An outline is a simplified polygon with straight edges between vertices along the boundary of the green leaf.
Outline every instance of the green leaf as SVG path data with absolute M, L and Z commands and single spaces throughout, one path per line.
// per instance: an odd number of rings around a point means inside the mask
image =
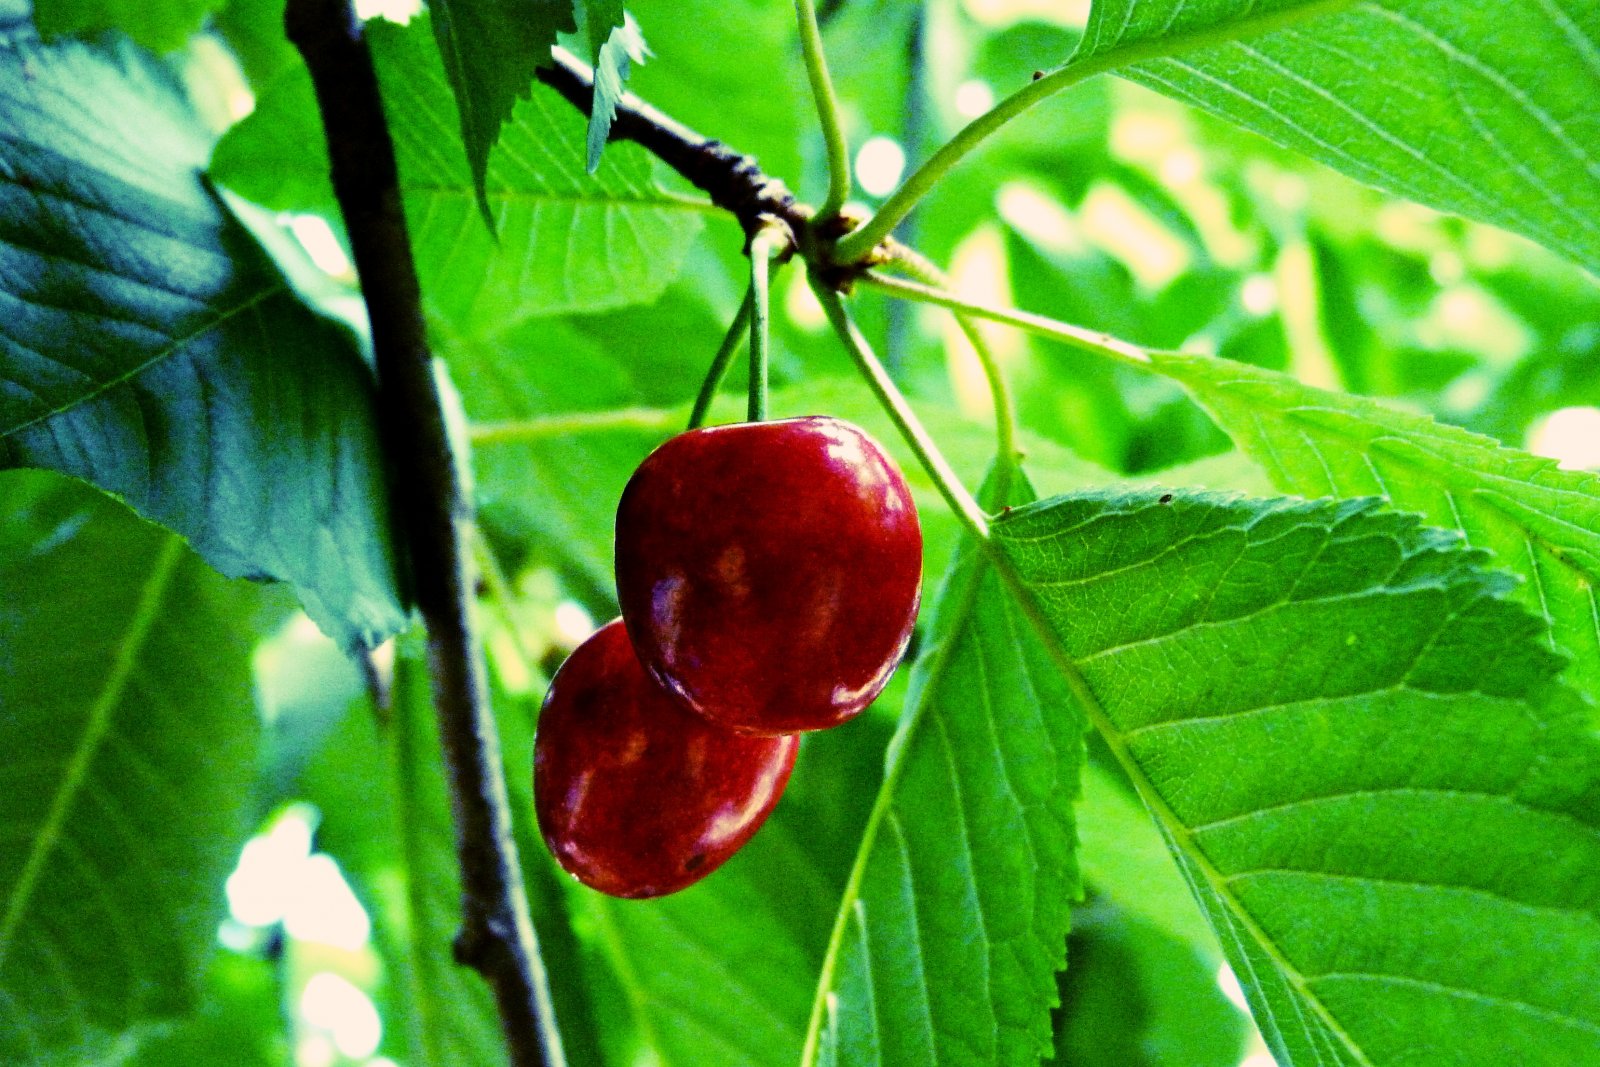
M 393 705 L 392 769 L 396 820 L 402 863 L 396 888 L 403 894 L 405 922 L 390 927 L 391 957 L 406 988 L 405 1022 L 410 1038 L 411 1062 L 421 1065 L 478 1064 L 489 1065 L 507 1062 L 492 994 L 480 976 L 457 963 L 449 949 L 461 925 L 460 873 L 428 677 L 418 641 L 397 657 Z
M 0 748 L 10 753 L 0 796 L 0 1061 L 17 1065 L 97 1063 L 132 1049 L 146 1025 L 185 1013 L 197 1004 L 223 909 L 223 883 L 247 831 L 258 731 L 250 678 L 251 622 L 262 593 L 255 586 L 223 580 L 168 533 L 141 521 L 96 491 L 53 474 L 0 471 L 0 734 Z
M 1502 10 L 1490 6 L 1417 0 L 1280 0 L 1265 4 L 1234 0 L 1102 0 L 1095 5 L 1076 63 L 1089 59 L 1131 62 L 1119 74 L 1220 115 L 1367 183 L 1442 210 L 1485 221 L 1528 236 L 1595 272 L 1600 265 L 1600 122 L 1591 103 L 1600 93 L 1600 7 L 1557 0 L 1518 8 L 1512 33 Z
M 227 575 L 288 580 L 318 624 L 345 644 L 377 642 L 402 625 L 370 376 L 350 331 L 313 312 L 250 235 L 199 177 L 208 142 L 165 68 L 125 45 L 94 48 L 70 42 L 55 46 L 20 45 L 0 50 L 0 109 L 7 127 L 7 164 L 0 178 L 0 293 L 11 312 L 0 346 L 0 467 L 46 467 L 84 478 L 123 498 L 144 516 L 181 532 L 205 559 Z
M 1248 1020 L 1218 988 L 1215 952 L 1208 954 L 1092 894 L 1088 905 L 1074 910 L 1074 929 L 1068 948 L 1072 966 L 1062 975 L 1062 1003 L 1057 1019 L 1055 1062 L 1066 1067 L 1238 1067 L 1243 1056 Z
M 656 181 L 653 161 L 635 146 L 618 146 L 593 177 L 584 173 L 584 120 L 560 96 L 540 86 L 516 105 L 486 172 L 487 196 L 502 238 L 498 245 L 470 218 L 472 179 L 461 157 L 440 147 L 450 139 L 439 119 L 446 111 L 447 86 L 433 48 L 426 44 L 427 20 L 419 18 L 404 28 L 376 21 L 368 27 L 385 92 L 385 103 L 398 153 L 410 227 L 429 304 L 460 332 L 496 331 L 529 316 L 599 309 L 651 301 L 671 282 L 701 224 L 703 210 L 696 202 L 664 190 Z
M 1306 503 L 1139 491 L 1090 493 L 1014 510 L 992 532 L 1029 595 L 1055 656 L 1157 818 L 1219 935 L 1268 1041 L 1283 1065 L 1433 1063 L 1440 1048 L 1458 1065 L 1566 1065 L 1593 1060 L 1600 1024 L 1600 748 L 1592 707 L 1554 680 L 1561 661 L 1540 641 L 1540 623 L 1505 596 L 1513 580 L 1482 568 L 1486 557 L 1371 501 Z
M 460 130 L 483 219 L 493 230 L 494 219 L 487 195 L 486 178 L 490 153 L 518 98 L 527 97 L 536 67 L 550 63 L 550 51 L 560 32 L 575 33 L 574 0 L 435 0 L 429 6 L 433 28 L 444 70 L 459 113 Z
M 286 1067 L 293 1061 L 283 1029 L 284 1006 L 276 968 L 269 960 L 218 950 L 211 961 L 202 1008 L 198 1015 L 142 1044 L 129 1067 L 195 1067 L 202 1064 L 227 1064 L 231 1067 Z
M 1180 381 L 1282 490 L 1310 497 L 1382 495 L 1399 509 L 1418 512 L 1434 525 L 1459 530 L 1473 546 L 1493 551 L 1498 563 L 1527 579 L 1513 594 L 1550 625 L 1550 644 L 1574 656 L 1564 678 L 1595 701 L 1600 698 L 1600 475 L 1559 469 L 1555 462 L 1501 446 L 1494 440 L 1368 400 L 1309 387 L 1285 375 L 1228 361 L 1178 355 L 1155 355 L 1154 368 Z
M 43 36 L 90 34 L 105 30 L 121 30 L 140 44 L 159 52 L 171 51 L 185 44 L 189 37 L 200 29 L 205 17 L 223 6 L 225 0 L 34 0 L 34 21 Z
M 592 175 L 597 169 L 615 117 L 616 106 L 625 91 L 625 85 L 633 65 L 643 65 L 649 50 L 636 24 L 630 19 L 623 19 L 619 24 L 612 26 L 595 49 L 594 88 L 587 131 L 586 170 Z M 591 34 L 602 23 L 591 21 Z M 618 5 L 618 17 L 623 16 Z M 591 20 L 597 17 L 591 11 Z
M 858 876 L 841 901 L 835 934 L 838 957 L 822 990 L 827 1024 L 821 1039 L 821 1063 L 850 1065 L 927 1063 L 1035 1064 L 1053 1048 L 1050 1011 L 1057 1001 L 1056 973 L 1064 964 L 1070 900 L 1079 893 L 1074 816 L 1083 756 L 1083 723 L 1072 709 L 1062 677 L 990 565 L 968 546 L 959 552 L 933 612 L 928 648 L 917 660 L 906 710 L 887 758 L 885 780 L 858 858 Z
M 635 145 L 617 145 L 593 177 L 584 173 L 584 120 L 557 93 L 535 85 L 528 100 L 519 100 L 490 155 L 485 181 L 498 241 L 475 219 L 476 184 L 450 121 L 449 85 L 424 16 L 402 27 L 378 20 L 367 24 L 397 155 L 406 212 L 428 311 L 454 335 L 496 334 L 534 317 L 647 303 L 659 297 L 676 276 L 708 208 L 659 185 L 656 163 Z M 210 169 L 213 177 L 252 201 L 274 208 L 336 215 L 325 148 L 308 75 L 298 67 L 273 83 L 253 114 L 231 129 L 219 144 Z

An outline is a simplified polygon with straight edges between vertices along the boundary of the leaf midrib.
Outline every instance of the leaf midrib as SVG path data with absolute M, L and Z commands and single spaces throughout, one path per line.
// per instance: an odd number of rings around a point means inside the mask
M 119 374 L 26 421 L 0 431 L 0 440 L 4 440 L 92 401 L 138 377 L 151 368 L 182 351 L 198 339 L 222 327 L 232 320 L 260 307 L 272 299 L 288 291 L 287 284 L 275 283 L 235 305 L 199 322 L 195 328 Z
M 60 840 L 71 809 L 86 782 L 90 767 L 111 726 L 113 715 L 126 692 L 141 653 L 159 615 L 161 605 L 183 552 L 183 542 L 175 536 L 167 536 L 151 567 L 111 669 L 90 711 L 83 731 L 20 876 L 0 921 L 0 973 L 4 970 L 11 945 L 30 904 L 45 864 Z
M 1213 892 L 1323 1022 L 1333 1032 L 1363 1067 L 1376 1067 L 1308 984 L 1305 975 L 1287 958 L 1246 909 L 1225 877 L 1199 846 L 1192 832 L 1165 800 L 1129 750 L 1119 730 L 1061 642 L 1003 549 L 992 540 L 984 541 L 984 550 L 1006 587 L 1084 709 L 1086 715 L 1099 732 L 1151 812 L 1190 862 L 1202 873 Z

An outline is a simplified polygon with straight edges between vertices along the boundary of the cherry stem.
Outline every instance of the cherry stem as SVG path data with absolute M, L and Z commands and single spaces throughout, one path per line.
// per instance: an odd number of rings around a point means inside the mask
M 987 381 L 994 411 L 998 463 L 995 468 L 994 498 L 1002 502 L 1007 501 L 1011 474 L 1020 455 L 1018 448 L 1015 410 L 1005 375 L 990 345 L 969 314 L 956 309 L 954 316 L 958 326 L 972 347 Z M 914 249 L 891 239 L 888 243 L 890 255 L 889 268 L 902 270 L 918 280 L 945 290 L 953 288 L 950 279 L 937 265 Z
M 824 51 L 814 0 L 795 0 L 801 45 L 810 85 L 826 146 L 829 166 L 829 184 L 827 197 L 816 217 L 825 220 L 837 214 L 849 197 L 852 181 L 848 146 Z
M 737 352 L 740 340 L 744 336 L 746 325 L 752 321 L 753 289 L 749 289 L 746 294 L 717 351 L 704 379 L 690 415 L 688 428 L 692 430 L 703 426 L 715 396 Z
M 868 272 L 860 277 L 862 281 L 890 295 L 946 308 L 962 314 L 1014 326 L 1027 332 L 1046 337 L 1077 349 L 1146 371 L 1153 370 L 1150 351 L 1105 333 L 1067 324 L 1044 316 L 1011 308 L 987 304 L 961 297 L 945 289 Z
M 765 421 L 768 413 L 770 309 L 770 270 L 773 256 L 786 245 L 787 239 L 774 227 L 763 227 L 752 240 L 750 248 L 751 280 L 747 301 L 750 309 L 749 386 L 748 421 L 754 422 Z
M 954 472 L 848 313 L 838 293 L 812 272 L 809 281 L 836 333 L 901 434 L 955 515 L 982 544 L 989 540 L 988 517 Z

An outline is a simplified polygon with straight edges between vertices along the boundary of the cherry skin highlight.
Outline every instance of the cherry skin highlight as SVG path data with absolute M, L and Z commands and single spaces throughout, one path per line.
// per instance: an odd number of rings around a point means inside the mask
M 787 783 L 798 748 L 798 737 L 755 737 L 724 730 L 685 709 L 649 679 L 639 665 L 620 619 L 601 628 L 574 651 L 552 679 L 536 729 L 533 778 L 537 821 L 547 845 L 562 867 L 585 884 L 615 897 L 653 897 L 677 891 L 708 875 L 737 851 L 765 821 Z
M 896 465 L 862 429 L 831 417 L 808 417 L 692 430 L 668 440 L 644 461 L 625 488 L 618 510 L 615 547 L 618 596 L 629 635 L 646 671 L 690 708 L 720 725 L 751 734 L 780 734 L 833 727 L 856 715 L 878 695 L 906 650 L 919 602 L 923 540 L 910 490 Z

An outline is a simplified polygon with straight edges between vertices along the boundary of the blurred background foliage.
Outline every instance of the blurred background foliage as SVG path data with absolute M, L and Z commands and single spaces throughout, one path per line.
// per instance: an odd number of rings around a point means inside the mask
M 908 222 L 904 237 L 949 270 L 959 290 L 1157 347 L 1203 352 L 1289 372 L 1312 384 L 1379 397 L 1569 462 L 1600 466 L 1600 291 L 1584 273 L 1520 238 L 1391 198 L 1131 83 L 1100 78 L 1018 120 L 949 176 Z M 253 836 L 223 894 L 228 905 L 201 1015 L 145 1042 L 129 1062 L 144 1067 L 172 1064 L 491 1064 L 503 1060 L 489 998 L 449 960 L 456 901 L 448 818 L 413 648 L 386 648 L 364 674 L 299 617 L 261 647 L 254 660 L 266 731 Z M 708 215 L 682 266 L 651 304 L 454 329 L 440 320 L 434 331 L 474 427 L 485 570 L 483 614 L 513 793 L 526 816 L 532 724 L 547 676 L 591 626 L 616 612 L 610 582 L 611 517 L 622 485 L 644 454 L 678 426 L 741 295 L 747 267 L 732 220 Z M 652 906 L 605 900 L 557 875 L 523 818 L 520 845 L 573 1064 L 771 1064 L 794 1061 L 825 940 L 905 689 L 902 679 L 858 723 L 808 741 L 791 789 L 766 832 L 707 883 Z M 1147 820 L 1108 759 L 1092 757 L 1082 823 L 1089 898 L 1076 912 L 1057 1025 L 1057 1063 L 1111 1066 L 1267 1063 L 1216 948 Z M 1071 51 L 1087 17 L 1088 0 L 833 0 L 820 6 L 866 206 L 962 124 Z M 1014 384 L 1033 477 L 1044 494 L 1121 476 L 1264 492 L 1222 433 L 1177 388 L 1036 338 L 985 326 Z M 673 116 L 758 158 L 806 199 L 821 199 L 825 162 L 786 0 L 636 0 L 628 5 L 653 50 L 631 87 Z M 972 354 L 942 312 L 858 296 L 860 320 L 970 485 L 989 460 L 988 398 Z M 186 70 L 196 99 L 220 131 L 299 68 L 278 31 L 282 0 L 232 0 L 190 40 L 166 18 L 152 32 Z M 774 414 L 828 411 L 892 438 L 794 269 L 775 285 Z M 310 189 L 279 216 L 336 283 L 352 283 L 338 222 Z M 956 533 L 929 486 L 919 480 L 936 583 Z M 741 371 L 728 382 L 725 418 L 738 418 Z M 655 181 L 688 190 L 657 167 Z

